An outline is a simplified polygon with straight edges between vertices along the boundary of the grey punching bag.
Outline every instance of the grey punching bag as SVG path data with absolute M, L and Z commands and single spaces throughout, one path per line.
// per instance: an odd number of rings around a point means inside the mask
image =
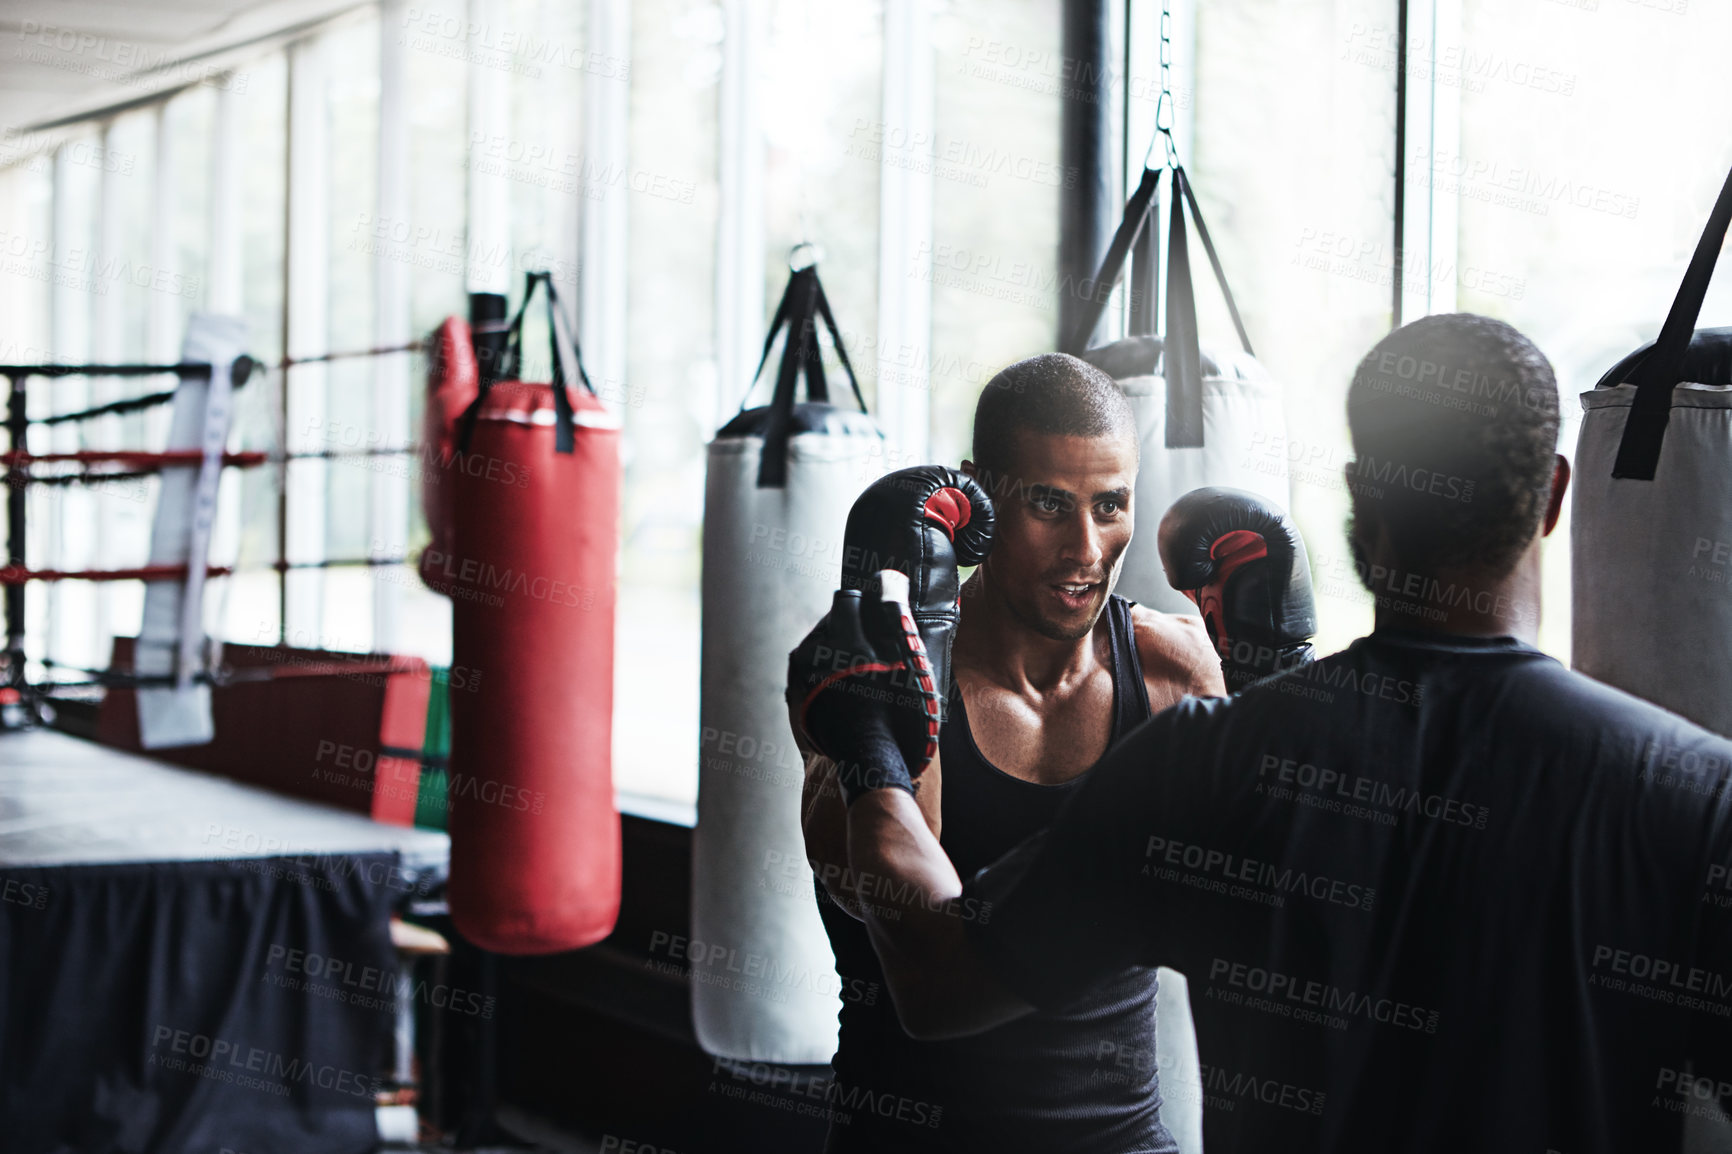
M 702 679 L 698 821 L 693 840 L 692 931 L 688 946 L 695 1034 L 705 1051 L 731 1059 L 797 1064 L 827 1063 L 835 1052 L 840 983 L 816 904 L 799 818 L 804 766 L 789 730 L 784 695 L 787 655 L 826 611 L 840 579 L 843 526 L 857 495 L 884 470 L 883 438 L 866 409 L 814 267 L 794 270 L 767 337 L 760 375 L 779 331 L 786 333 L 773 399 L 768 406 L 745 409 L 720 429 L 709 447 L 703 541 Z M 818 321 L 827 325 L 861 408 L 831 404 L 817 344 Z M 806 402 L 794 400 L 800 377 L 806 381 Z
M 1578 671 L 1660 705 L 1724 736 L 1732 736 L 1732 668 L 1724 658 L 1732 643 L 1732 506 L 1726 495 L 1732 480 L 1732 328 L 1694 330 L 1732 214 L 1732 178 L 1729 174 L 1656 343 L 1626 356 L 1581 398 L 1584 409 L 1574 465 L 1572 520 L 1572 662 Z
M 1154 336 L 1158 279 L 1155 201 L 1161 170 L 1147 168 L 1123 215 L 1095 283 L 1104 290 L 1117 283 L 1131 258 L 1131 315 L 1127 339 L 1090 349 L 1085 348 L 1106 306 L 1106 292 L 1096 292 L 1094 306 L 1083 314 L 1062 350 L 1082 357 L 1118 380 L 1136 415 L 1142 457 L 1132 507 L 1139 529 L 1125 555 L 1117 593 L 1163 612 L 1192 614 L 1196 607 L 1167 585 L 1153 529 L 1172 502 L 1196 488 L 1214 486 L 1250 490 L 1275 502 L 1284 512 L 1290 508 L 1288 463 L 1284 451 L 1270 452 L 1286 444 L 1286 421 L 1281 389 L 1256 360 L 1223 270 L 1182 167 L 1174 167 L 1170 222 L 1165 337 Z M 1234 322 L 1242 349 L 1210 349 L 1200 346 L 1185 220 L 1187 206 Z

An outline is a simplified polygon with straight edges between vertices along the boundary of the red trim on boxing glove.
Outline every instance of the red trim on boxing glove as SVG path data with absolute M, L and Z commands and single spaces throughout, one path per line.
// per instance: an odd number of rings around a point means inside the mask
M 932 666 L 913 618 L 906 612 L 898 612 L 896 621 L 902 635 L 897 639 L 902 661 L 873 660 L 863 661 L 825 675 L 800 700 L 798 726 L 816 750 L 840 765 L 852 765 L 851 773 L 862 773 L 874 767 L 880 774 L 870 786 L 844 779 L 840 781 L 850 802 L 865 788 L 906 787 L 912 792 L 914 782 L 937 756 L 941 711 Z M 924 732 L 914 739 L 921 741 L 919 756 L 912 757 L 897 751 L 894 765 L 854 766 L 841 750 L 831 748 L 812 731 L 811 709 L 828 692 L 849 692 L 840 685 L 852 678 L 909 673 L 918 691 L 911 687 L 902 690 L 918 697 Z M 869 748 L 871 733 L 856 731 L 855 738 L 867 738 Z
M 925 502 L 923 508 L 924 517 L 943 528 L 951 540 L 955 540 L 956 532 L 968 524 L 972 515 L 972 504 L 966 494 L 956 488 L 947 486 L 936 490 Z
M 1268 553 L 1266 542 L 1262 535 L 1250 530 L 1233 530 L 1216 539 L 1210 546 L 1210 557 L 1219 565 L 1214 579 L 1200 588 L 1187 593 L 1190 599 L 1198 605 L 1209 633 L 1221 655 L 1228 656 L 1232 640 L 1227 636 L 1225 625 L 1224 591 L 1227 583 L 1238 570 L 1248 563 L 1266 558 Z

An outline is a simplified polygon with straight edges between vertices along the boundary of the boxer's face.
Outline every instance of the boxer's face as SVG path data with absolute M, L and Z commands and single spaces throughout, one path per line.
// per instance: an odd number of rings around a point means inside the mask
M 1137 472 L 1137 447 L 1128 434 L 1091 437 L 1023 433 L 1016 438 L 1009 476 L 1001 486 L 992 478 L 985 479 L 996 500 L 997 530 L 985 567 L 991 584 L 1017 618 L 1041 635 L 1058 640 L 1077 640 L 1091 632 L 1115 583 L 1133 528 L 1131 501 Z

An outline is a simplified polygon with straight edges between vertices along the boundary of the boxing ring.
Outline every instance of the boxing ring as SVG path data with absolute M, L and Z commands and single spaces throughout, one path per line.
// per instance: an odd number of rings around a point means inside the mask
M 375 1107 L 382 1075 L 390 1070 L 402 972 L 389 930 L 392 915 L 443 882 L 449 841 L 441 832 L 397 826 L 41 729 L 0 733 L 0 1131 L 14 1150 L 94 1149 L 359 1154 L 378 1143 Z

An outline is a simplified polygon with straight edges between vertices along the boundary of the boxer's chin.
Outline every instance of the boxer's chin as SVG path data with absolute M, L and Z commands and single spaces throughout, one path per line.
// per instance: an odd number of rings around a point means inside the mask
M 1067 642 L 1080 640 L 1088 636 L 1093 630 L 1098 615 L 1079 626 L 1044 619 L 1035 625 L 1035 630 L 1050 639 Z
M 1097 597 L 1092 605 L 1075 613 L 1055 615 L 1036 610 L 1020 614 L 1025 624 L 1041 636 L 1058 641 L 1076 641 L 1086 637 L 1092 632 L 1107 602 L 1107 597 Z

